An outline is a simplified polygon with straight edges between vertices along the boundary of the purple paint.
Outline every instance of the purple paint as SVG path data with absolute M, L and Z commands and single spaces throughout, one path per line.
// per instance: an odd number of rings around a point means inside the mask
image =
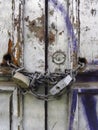
M 98 65 L 98 60 L 93 60 L 92 63 L 96 65 Z
M 98 116 L 96 108 L 97 110 L 97 101 L 94 96 L 94 95 L 98 95 L 98 90 L 97 88 L 95 89 L 73 89 L 72 96 L 71 112 L 69 113 L 71 114 L 70 117 L 69 130 L 73 130 L 73 125 L 75 113 L 77 104 L 77 100 L 78 94 L 81 94 L 81 98 L 83 105 L 83 106 L 85 113 L 88 123 L 89 127 L 89 130 L 98 130 Z
M 98 82 L 98 70 L 92 70 L 94 71 L 89 71 L 81 73 L 79 73 L 76 77 L 76 82 Z
M 71 107 L 71 111 L 70 114 L 71 112 L 69 125 L 69 130 L 73 130 L 73 125 L 75 112 L 76 111 L 77 99 L 78 89 L 74 89 L 76 90 L 73 90 L 72 101 Z
M 96 109 L 96 101 L 94 97 L 90 94 L 86 94 L 81 97 L 85 112 L 89 126 L 90 130 L 98 130 L 98 121 Z
M 77 41 L 75 37 L 73 27 L 69 18 L 69 16 L 66 10 L 65 9 L 65 8 L 59 1 L 55 0 L 48 0 L 53 3 L 54 8 L 58 9 L 60 11 L 64 18 L 64 20 L 66 24 L 67 30 L 69 35 L 71 36 L 73 45 L 73 51 L 76 52 L 77 52 L 77 48 L 78 50 L 77 45 Z
M 89 94 L 94 95 L 98 95 L 98 88 L 91 89 L 87 88 L 89 89 L 85 88 L 87 89 L 80 89 L 82 90 L 77 93 L 82 94 L 87 94 L 88 95 Z

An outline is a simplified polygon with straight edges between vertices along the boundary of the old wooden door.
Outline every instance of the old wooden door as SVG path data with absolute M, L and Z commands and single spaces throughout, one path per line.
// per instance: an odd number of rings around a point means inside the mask
M 2 66 L 6 66 L 6 56 L 14 54 L 14 58 L 12 58 L 14 64 L 24 66 L 29 72 L 33 72 L 37 71 L 42 73 L 49 72 L 63 72 L 66 68 L 70 69 L 73 65 L 73 57 L 71 60 L 70 55 L 73 55 L 72 46 L 71 41 L 74 36 L 73 32 L 71 33 L 72 28 L 71 23 L 68 16 L 68 2 L 64 0 L 60 1 L 50 0 L 51 1 L 43 0 L 35 0 L 37 1 L 31 0 L 0 0 L 0 12 L 1 10 L 0 19 L 0 37 L 1 41 L 0 46 L 0 62 Z M 49 130 L 47 129 L 54 130 L 67 130 L 68 125 L 67 120 L 68 122 L 68 97 L 66 94 L 58 100 L 54 100 L 50 102 L 38 100 L 31 94 L 21 94 L 19 87 L 14 84 L 12 85 L 8 82 L 0 83 L 0 97 L 1 108 L 0 106 L 0 129 L 3 130 Z M 0 67 L 1 73 L 1 79 L 4 73 L 4 79 L 8 72 L 4 71 Z M 74 46 L 76 46 L 76 39 L 74 39 Z M 8 60 L 11 58 L 8 56 Z
M 65 69 L 72 70 L 77 67 L 77 57 L 85 57 L 87 61 L 87 65 L 86 70 L 95 69 L 97 65 L 98 54 L 97 35 L 97 10 L 98 4 L 97 0 L 81 0 L 83 1 L 75 0 L 0 0 L 0 62 L 3 67 L 7 64 L 6 59 L 6 54 L 9 61 L 13 53 L 12 62 L 17 65 L 24 66 L 26 70 L 33 73 L 37 71 L 43 74 L 46 73 L 61 73 L 65 72 Z M 97 107 L 97 90 L 94 94 L 91 88 L 90 93 L 88 96 L 89 91 L 86 91 L 84 85 L 85 94 L 79 89 L 81 85 L 77 85 L 78 89 L 73 90 L 71 94 L 72 96 L 76 91 L 75 96 L 72 100 L 72 107 L 71 104 L 71 98 L 69 98 L 69 95 L 65 94 L 60 98 L 49 102 L 36 99 L 31 93 L 21 94 L 19 87 L 12 83 L 3 81 L 4 83 L 0 82 L 0 130 L 69 130 L 83 130 L 81 129 L 90 130 L 97 130 L 97 123 L 92 124 L 92 120 L 87 118 L 92 118 L 97 121 L 97 110 L 95 110 Z M 5 78 L 8 72 L 4 71 L 6 69 L 2 69 L 0 65 L 0 77 L 1 79 L 4 73 Z M 95 105 L 91 112 L 94 111 L 94 115 L 89 116 L 88 107 Z M 42 90 L 46 89 L 45 90 L 45 94 L 47 94 L 48 87 L 46 83 Z M 84 123 L 80 128 L 80 122 Z M 90 85 L 92 88 L 94 85 Z M 90 49 L 86 49 L 90 47 Z M 84 82 L 84 80 L 81 81 Z M 92 102 L 92 104 L 89 103 Z

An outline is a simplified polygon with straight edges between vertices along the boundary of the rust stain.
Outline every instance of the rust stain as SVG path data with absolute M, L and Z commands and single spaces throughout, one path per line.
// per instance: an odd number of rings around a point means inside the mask
M 17 66 L 21 65 L 20 64 L 20 59 L 19 61 L 21 53 L 21 48 L 19 44 L 20 44 L 18 40 L 14 48 L 14 54 L 13 63 Z
M 21 51 L 22 47 L 22 46 L 21 42 L 22 44 L 21 37 L 21 16 L 22 18 L 21 13 L 22 7 L 21 9 L 21 4 L 19 4 L 19 11 L 18 20 L 16 20 L 17 26 L 18 24 L 17 29 L 17 41 L 15 46 L 13 50 L 14 56 L 14 61 L 13 61 L 15 65 L 20 66 L 20 59 L 22 55 L 22 49 Z
M 37 18 L 38 22 L 43 25 L 44 25 L 44 21 L 45 17 L 43 14 L 42 16 Z
M 36 31 L 35 35 L 38 39 L 39 37 L 39 40 L 41 43 L 44 39 L 44 29 L 40 27 L 38 27 L 37 29 L 36 27 Z
M 6 66 L 10 63 L 12 63 L 16 65 L 17 66 L 21 65 L 20 64 L 20 59 L 22 56 L 22 50 L 21 49 L 22 47 L 21 42 L 22 44 L 21 36 L 21 32 L 22 34 L 21 29 L 21 4 L 19 4 L 19 16 L 18 14 L 16 18 L 14 18 L 14 13 L 13 11 L 12 14 L 13 18 L 12 19 L 14 23 L 13 22 L 14 30 L 16 26 L 17 28 L 17 42 L 15 46 L 13 46 L 13 43 L 11 39 L 9 37 L 8 45 L 8 49 L 6 53 L 7 54 L 4 54 L 1 65 Z M 15 7 L 14 9 L 14 3 L 15 5 L 14 0 L 12 0 L 12 10 L 14 11 Z M 11 37 L 11 34 L 8 30 L 8 36 Z
M 77 53 L 75 52 L 73 52 L 73 57 L 72 55 L 73 63 L 73 69 L 74 69 L 78 66 L 77 57 Z
M 4 54 L 1 65 L 3 66 L 7 66 L 8 64 L 8 63 L 12 62 L 12 43 L 11 39 L 9 39 L 8 44 L 8 49 L 6 54 Z
M 8 49 L 6 54 L 4 54 L 2 61 L 1 66 L 8 66 L 9 63 L 12 63 L 16 65 L 17 66 L 19 66 L 19 59 L 21 51 L 20 49 L 22 48 L 19 48 L 19 43 L 17 42 L 15 47 L 14 48 L 13 50 L 13 44 L 11 39 L 9 39 L 8 44 Z
M 28 21 L 29 25 L 27 25 L 30 31 L 31 32 L 36 32 L 38 27 L 37 25 L 36 27 L 36 20 L 32 20 L 34 21 Z M 34 30 L 35 30 L 36 31 L 34 31 Z
M 77 20 L 74 24 L 73 22 L 74 28 L 78 28 L 80 24 L 79 20 L 78 22 Z
M 44 41 L 44 36 L 45 38 L 44 31 L 44 15 L 42 15 L 42 16 L 35 19 L 31 21 L 30 22 L 28 15 L 25 19 L 25 21 L 28 22 L 27 28 L 28 27 L 31 33 L 34 33 L 35 37 L 37 37 L 38 38 L 40 42 Z M 52 31 L 49 31 L 48 37 L 49 35 L 49 40 L 50 44 L 54 42 L 55 40 L 55 33 L 54 35 Z
M 53 32 L 50 31 L 49 34 L 49 41 L 51 45 L 55 40 L 55 34 L 54 36 Z

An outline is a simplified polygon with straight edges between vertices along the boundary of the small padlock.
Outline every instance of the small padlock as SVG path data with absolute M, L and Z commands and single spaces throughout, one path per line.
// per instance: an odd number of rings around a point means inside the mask
M 50 93 L 53 95 L 55 95 L 59 93 L 61 91 L 71 83 L 73 79 L 72 78 L 70 75 L 68 75 L 60 81 L 51 89 L 50 88 Z
M 13 80 L 19 87 L 24 88 L 28 88 L 29 86 L 30 81 L 28 77 L 19 72 L 16 72 L 13 76 Z

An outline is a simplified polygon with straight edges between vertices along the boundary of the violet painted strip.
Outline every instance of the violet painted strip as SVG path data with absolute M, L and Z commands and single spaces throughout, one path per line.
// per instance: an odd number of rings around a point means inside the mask
M 98 82 L 98 70 L 92 70 L 94 71 L 89 71 L 81 73 L 79 73 L 76 77 L 76 82 Z
M 64 18 L 65 23 L 67 28 L 68 33 L 72 39 L 73 49 L 74 53 L 75 51 L 76 53 L 78 48 L 77 47 L 77 40 L 74 33 L 73 27 L 70 20 L 69 16 L 66 10 L 65 11 L 65 6 L 64 8 L 63 3 L 62 5 L 59 1 L 55 0 L 48 0 L 53 3 L 54 8 L 59 10 L 63 16 Z
M 89 89 L 85 88 L 87 89 L 82 89 L 77 93 L 82 94 L 80 93 L 84 94 L 88 94 L 86 95 L 90 94 L 94 95 L 98 95 L 98 88 L 90 89 Z
M 72 97 L 72 102 L 71 106 L 70 119 L 69 126 L 69 130 L 73 130 L 73 125 L 74 119 L 76 108 L 77 103 L 78 89 L 74 89 L 76 90 L 73 90 Z
M 85 95 L 84 95 L 81 97 L 85 112 L 89 126 L 90 130 L 98 130 L 98 119 L 96 109 L 96 100 L 91 94 L 87 94 Z

